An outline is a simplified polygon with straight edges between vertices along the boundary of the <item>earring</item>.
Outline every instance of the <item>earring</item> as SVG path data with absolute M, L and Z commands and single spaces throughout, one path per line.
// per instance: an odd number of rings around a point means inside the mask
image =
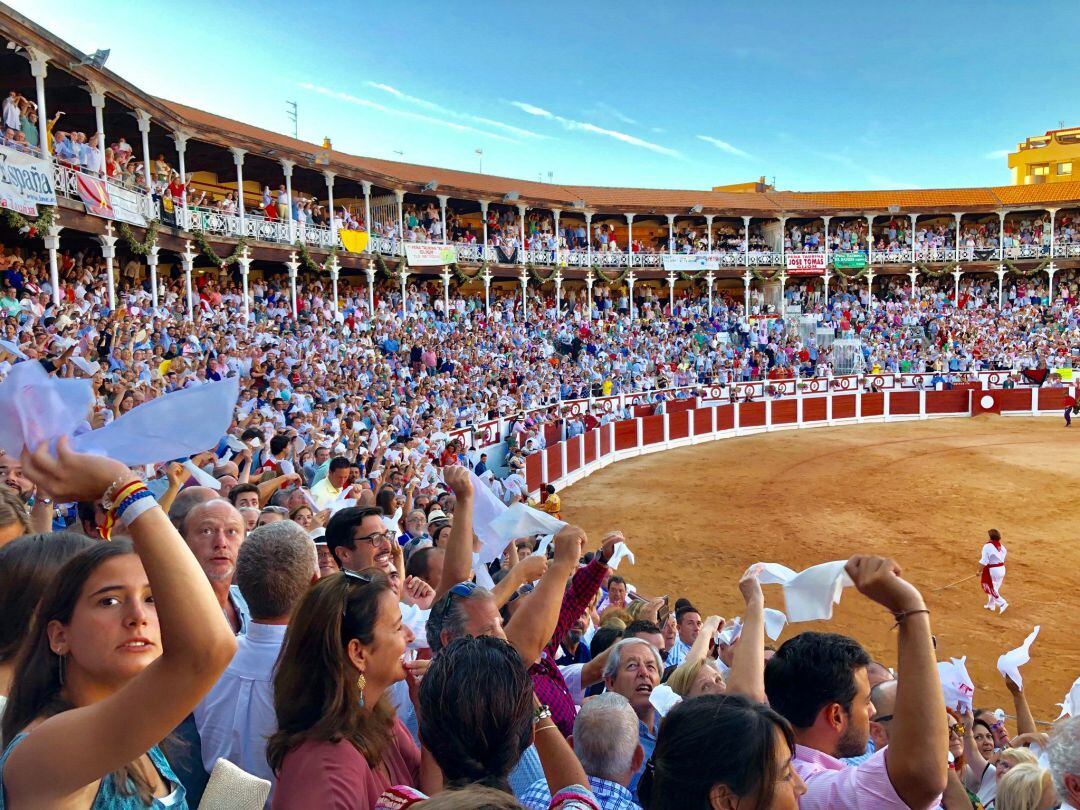
M 361 673 L 356 681 L 359 692 L 359 704 L 362 709 L 365 705 L 364 696 L 364 691 L 366 684 L 365 676 Z
M 58 677 L 60 686 L 64 686 L 65 682 L 65 667 L 64 662 L 66 656 L 58 651 L 56 653 L 58 660 Z

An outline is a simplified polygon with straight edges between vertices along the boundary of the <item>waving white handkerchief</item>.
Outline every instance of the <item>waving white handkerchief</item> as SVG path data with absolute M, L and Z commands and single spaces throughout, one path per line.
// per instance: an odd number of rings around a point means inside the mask
M 956 710 L 962 714 L 971 712 L 973 706 L 974 684 L 966 668 L 966 656 L 958 659 L 953 658 L 948 662 L 939 662 L 937 666 L 946 706 Z
M 787 619 L 791 623 L 806 621 L 831 619 L 834 604 L 839 603 L 842 589 L 854 584 L 845 571 L 846 561 L 840 560 L 820 564 L 798 572 L 777 563 L 757 563 L 760 567 L 759 580 L 760 584 L 779 584 L 783 586 Z
M 474 493 L 473 502 L 473 530 L 483 547 L 481 555 L 485 562 L 492 561 L 501 555 L 508 541 L 503 541 L 498 533 L 492 527 L 493 522 L 507 510 L 506 506 L 488 484 L 470 470 L 469 474 Z
M 85 374 L 90 377 L 94 375 L 99 371 L 101 367 L 99 362 L 91 362 L 82 357 L 77 355 L 70 356 L 71 362 Z
M 531 556 L 545 557 L 554 539 L 554 534 L 550 534 L 542 537 L 538 545 L 537 549 L 533 552 Z
M 4 350 L 16 357 L 22 360 L 26 360 L 29 358 L 20 349 L 16 342 L 0 339 L 0 349 Z
M 239 379 L 235 377 L 177 391 L 139 405 L 104 427 L 74 436 L 71 447 L 77 451 L 104 455 L 133 466 L 190 456 L 216 446 L 231 424 L 238 393 Z
M 765 632 L 771 640 L 776 641 L 781 634 L 788 620 L 786 615 L 782 611 L 768 608 L 764 608 L 764 624 Z
M 394 535 L 394 543 L 400 531 L 398 524 L 402 514 L 402 507 L 399 506 L 396 510 L 393 516 L 382 516 L 381 518 L 386 528 L 386 530 Z
M 402 619 L 402 624 L 409 628 L 413 633 L 415 639 L 408 645 L 408 649 L 420 649 L 429 647 L 426 632 L 426 626 L 431 610 L 422 609 L 415 605 L 411 605 L 401 602 L 400 607 Z
M 1040 626 L 1036 625 L 1033 630 L 1019 647 L 1002 654 L 998 660 L 997 665 L 1000 675 L 1010 677 L 1022 690 L 1023 682 L 1019 668 L 1030 661 L 1030 648 L 1040 632 Z
M 19 456 L 25 447 L 33 449 L 43 442 L 74 434 L 85 423 L 94 399 L 90 381 L 85 379 L 72 380 L 51 378 L 38 362 L 23 362 L 13 366 L 0 388 L 0 449 L 10 455 Z
M 343 509 L 353 507 L 357 505 L 357 499 L 345 497 L 343 492 L 339 497 L 327 503 L 325 508 L 329 510 L 331 516 L 332 516 Z
M 1057 719 L 1068 716 L 1075 717 L 1080 715 L 1080 677 L 1078 677 L 1065 697 L 1063 702 L 1057 705 L 1062 706 L 1062 711 Z
M 717 644 L 724 644 L 731 645 L 738 639 L 741 634 L 742 628 L 742 621 L 740 617 L 736 617 L 731 621 L 723 629 L 715 634 L 714 639 Z
M 495 545 L 490 545 L 478 531 L 477 534 L 483 544 L 482 561 L 486 563 L 496 558 L 510 541 L 516 538 L 550 534 L 555 534 L 568 524 L 541 511 L 520 502 L 506 508 L 504 512 L 489 523 L 487 529 L 496 540 Z M 474 530 L 476 523 L 474 510 Z
M 682 702 L 682 697 L 676 693 L 666 684 L 661 684 L 652 690 L 650 694 L 649 701 L 657 713 L 662 717 L 666 716 L 675 706 Z
M 608 568 L 612 570 L 617 570 L 620 564 L 623 559 L 628 559 L 631 565 L 636 565 L 636 561 L 634 556 L 625 542 L 620 541 L 616 545 L 611 558 L 608 563 Z
M 216 490 L 220 490 L 222 484 L 218 480 L 201 469 L 197 466 L 189 459 L 183 462 L 184 467 L 200 486 Z

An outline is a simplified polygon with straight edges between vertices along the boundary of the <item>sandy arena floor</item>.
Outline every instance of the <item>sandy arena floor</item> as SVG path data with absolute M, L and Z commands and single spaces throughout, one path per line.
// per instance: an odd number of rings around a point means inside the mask
M 1057 718 L 1059 702 L 1080 672 L 1080 534 L 1074 487 L 1080 487 L 1080 430 L 1064 430 L 1061 419 L 984 416 L 971 419 L 950 419 L 777 432 L 686 447 L 619 462 L 574 485 L 563 494 L 563 518 L 583 526 L 594 540 L 613 527 L 625 531 L 638 565 L 619 568 L 645 595 L 688 596 L 705 614 L 738 615 L 742 604 L 735 583 L 748 565 L 756 561 L 781 562 L 796 570 L 863 551 L 892 555 L 928 600 L 940 658 L 967 656 L 979 706 L 1003 707 L 1011 714 L 1013 705 L 995 666 L 998 655 L 1020 644 L 1036 623 L 1042 626 L 1030 663 L 1022 670 L 1033 713 L 1041 720 Z M 802 630 L 826 629 L 856 636 L 879 661 L 895 666 L 895 640 L 891 617 L 852 589 L 846 589 L 831 622 L 787 625 L 781 641 Z M 977 577 L 947 590 L 934 590 L 976 572 L 980 550 L 989 527 L 999 528 L 1010 557 L 1002 592 L 1011 604 L 1003 616 L 989 613 Z M 783 598 L 778 586 L 766 586 L 766 604 L 781 609 Z

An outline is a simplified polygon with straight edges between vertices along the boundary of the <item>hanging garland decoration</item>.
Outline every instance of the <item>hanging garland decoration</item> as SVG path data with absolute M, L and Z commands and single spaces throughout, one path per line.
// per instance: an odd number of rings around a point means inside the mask
M 601 268 L 598 266 L 594 266 L 593 269 L 601 279 L 610 285 L 614 285 L 621 284 L 625 279 L 628 273 L 626 270 L 620 272 L 616 271 L 611 277 Z
M 835 274 L 839 277 L 846 280 L 858 280 L 867 276 L 870 271 L 870 267 L 866 266 L 855 270 L 849 273 L 842 268 L 833 267 Z
M 1017 266 L 1014 261 L 1004 258 L 1003 263 L 1007 271 L 1028 278 L 1047 271 L 1047 267 L 1051 263 L 1051 259 L 1043 259 L 1036 265 L 1030 269 L 1025 270 Z
M 460 265 L 456 263 L 449 265 L 450 268 L 455 275 L 459 283 L 467 283 L 475 280 L 483 274 L 487 270 L 488 266 L 486 262 L 480 265 L 474 270 L 472 274 L 467 273 Z
M 7 224 L 17 230 L 27 229 L 29 236 L 44 235 L 53 224 L 55 220 L 56 210 L 55 206 L 42 206 L 41 212 L 37 218 L 32 220 L 28 219 L 23 215 L 9 209 L 1 209 Z
M 548 272 L 546 276 L 540 273 L 534 264 L 526 264 L 525 269 L 533 279 L 542 284 L 547 282 L 552 279 L 556 271 L 554 268 Z
M 298 250 L 301 262 L 305 268 L 315 273 L 328 272 L 331 260 L 336 256 L 339 251 L 336 246 L 332 248 L 323 263 L 319 263 L 312 257 L 305 244 L 298 240 L 295 246 Z
M 678 275 L 681 280 L 686 281 L 696 281 L 704 277 L 707 271 L 703 270 L 700 270 L 695 272 L 683 271 L 679 271 Z
M 248 243 L 246 236 L 239 238 L 233 252 L 226 257 L 220 257 L 213 249 L 207 240 L 205 234 L 201 229 L 196 228 L 191 231 L 196 245 L 201 253 L 218 267 L 224 270 L 228 266 L 237 262 Z
M 160 224 L 158 220 L 152 218 L 147 225 L 145 235 L 142 241 L 137 241 L 129 226 L 125 223 L 120 223 L 118 229 L 121 237 L 133 253 L 140 256 L 147 256 L 155 243 Z
M 376 272 L 388 277 L 393 276 L 387 265 L 383 257 L 380 253 L 375 253 L 374 257 L 374 261 Z
M 933 270 L 924 262 L 916 262 L 915 265 L 919 272 L 931 278 L 941 278 L 947 275 L 951 275 L 955 270 L 960 269 L 960 263 L 955 263 L 952 265 L 947 265 L 940 270 Z
M 771 281 L 779 277 L 782 272 L 782 268 L 777 268 L 769 273 L 762 272 L 759 268 L 751 264 L 747 269 L 753 277 L 759 281 Z

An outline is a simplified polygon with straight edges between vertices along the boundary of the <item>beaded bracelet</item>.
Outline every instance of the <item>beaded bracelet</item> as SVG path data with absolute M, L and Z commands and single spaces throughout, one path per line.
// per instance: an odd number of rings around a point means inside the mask
M 126 527 L 131 525 L 134 520 L 150 509 L 157 505 L 157 501 L 149 490 L 144 488 L 127 497 L 115 511 L 116 519 Z

